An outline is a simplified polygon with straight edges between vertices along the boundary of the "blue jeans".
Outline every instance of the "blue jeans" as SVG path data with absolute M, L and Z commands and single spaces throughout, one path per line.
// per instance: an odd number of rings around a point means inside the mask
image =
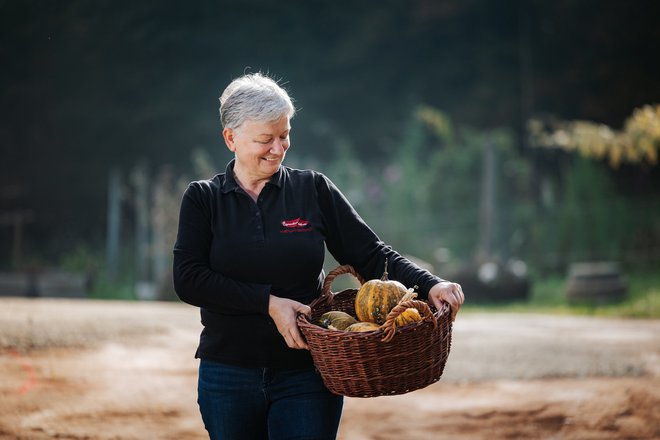
M 198 401 L 202 418 L 211 440 L 258 440 L 262 439 L 279 440 L 330 440 L 336 438 L 343 405 L 343 397 L 333 394 L 325 387 L 319 374 L 313 369 L 296 370 L 261 368 L 244 368 L 202 359 L 199 366 Z

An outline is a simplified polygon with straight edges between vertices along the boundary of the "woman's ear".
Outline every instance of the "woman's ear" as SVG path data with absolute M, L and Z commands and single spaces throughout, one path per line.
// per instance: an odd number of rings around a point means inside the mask
M 234 141 L 235 131 L 230 128 L 224 128 L 222 132 L 222 135 L 228 148 L 231 152 L 235 152 L 235 139 Z

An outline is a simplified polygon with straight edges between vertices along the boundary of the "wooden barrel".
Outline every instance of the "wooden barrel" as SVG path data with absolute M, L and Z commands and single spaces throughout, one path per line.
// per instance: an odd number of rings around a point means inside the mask
M 569 268 L 565 292 L 567 300 L 573 304 L 591 304 L 595 305 L 619 302 L 625 299 L 627 292 L 627 286 L 621 275 L 619 265 L 615 262 L 583 262 L 571 264 Z

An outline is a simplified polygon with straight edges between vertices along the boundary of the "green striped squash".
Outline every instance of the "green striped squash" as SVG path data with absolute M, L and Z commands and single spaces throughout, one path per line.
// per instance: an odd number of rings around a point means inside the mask
M 355 310 L 358 321 L 371 322 L 382 325 L 391 309 L 395 307 L 401 299 L 408 292 L 403 284 L 394 280 L 389 280 L 387 271 L 385 271 L 381 279 L 370 280 L 364 283 L 359 290 L 356 296 L 355 303 Z

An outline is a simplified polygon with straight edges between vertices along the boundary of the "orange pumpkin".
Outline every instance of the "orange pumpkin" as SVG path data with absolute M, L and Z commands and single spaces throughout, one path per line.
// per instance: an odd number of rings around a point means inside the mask
M 419 312 L 416 308 L 408 308 L 396 317 L 395 322 L 395 327 L 400 327 L 416 322 L 423 320 Z
M 386 268 L 383 276 L 379 279 L 370 280 L 364 283 L 359 290 L 356 296 L 355 303 L 355 310 L 358 320 L 363 321 L 376 323 L 382 325 L 391 309 L 394 308 L 403 297 L 408 292 L 404 285 L 397 281 L 388 279 L 388 274 Z M 387 269 L 387 260 L 385 266 Z

